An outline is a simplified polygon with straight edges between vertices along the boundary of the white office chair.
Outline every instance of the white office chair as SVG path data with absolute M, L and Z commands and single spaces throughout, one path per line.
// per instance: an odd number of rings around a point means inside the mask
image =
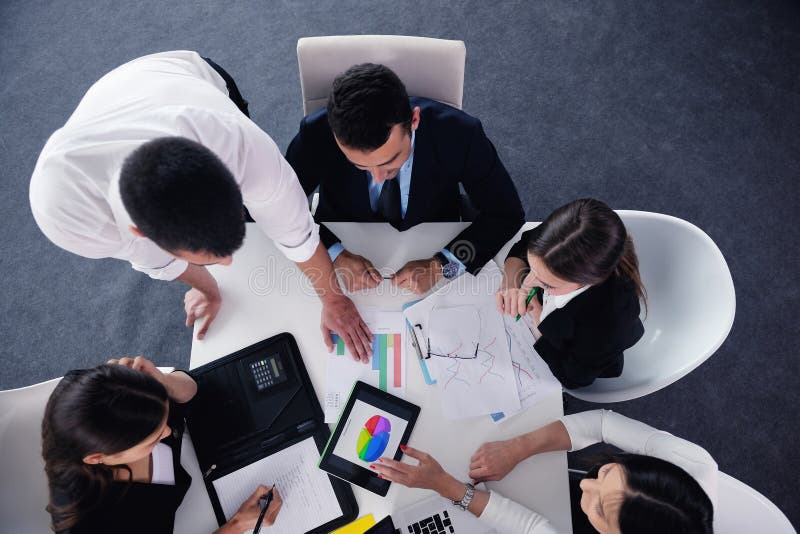
M 40 534 L 50 532 L 50 515 L 44 510 L 48 502 L 48 488 L 41 452 L 41 424 L 47 400 L 61 378 L 55 379 L 22 388 L 0 391 L 0 489 L 0 532 L 19 534 Z M 192 477 L 192 485 L 177 512 L 174 533 L 179 534 L 194 534 L 198 532 L 213 531 L 207 526 L 216 524 L 210 502 L 204 487 L 194 451 L 188 439 L 184 439 L 182 450 L 182 463 Z M 164 372 L 170 372 L 174 368 L 159 368 Z
M 645 330 L 643 338 L 625 353 L 624 371 L 620 377 L 597 379 L 591 386 L 567 391 L 570 395 L 591 402 L 606 403 L 630 400 L 652 393 L 682 378 L 710 357 L 724 341 L 730 331 L 735 313 L 735 296 L 732 278 L 724 257 L 710 237 L 697 227 L 681 219 L 656 213 L 623 210 L 618 212 L 634 241 L 640 264 L 640 272 L 648 297 L 648 313 L 643 319 Z
M 796 530 L 792 526 L 787 518 L 774 504 L 761 494 L 745 484 L 726 474 L 719 472 L 718 501 L 714 518 L 714 534 L 746 534 L 750 533 L 761 534 L 796 534 Z
M 21 534 L 50 532 L 50 515 L 44 510 L 48 502 L 48 490 L 41 453 L 41 422 L 47 400 L 61 378 L 18 389 L 0 391 L 0 468 L 0 523 L 4 532 L 12 532 Z
M 356 64 L 368 62 L 383 64 L 392 69 L 404 83 L 409 95 L 430 98 L 460 109 L 462 105 L 465 58 L 465 44 L 461 41 L 405 36 L 383 35 L 357 35 L 353 36 L 331 36 L 302 38 L 298 40 L 297 48 L 304 116 L 326 106 L 330 89 L 334 78 Z

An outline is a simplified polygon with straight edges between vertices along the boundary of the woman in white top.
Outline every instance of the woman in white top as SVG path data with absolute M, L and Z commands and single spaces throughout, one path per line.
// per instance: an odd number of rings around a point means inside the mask
M 580 483 L 582 494 L 580 505 L 593 527 L 603 534 L 654 533 L 711 533 L 718 475 L 717 464 L 704 449 L 687 441 L 610 411 L 594 410 L 564 417 L 560 420 L 513 439 L 483 444 L 471 458 L 469 476 L 476 481 L 500 480 L 519 462 L 537 453 L 561 450 L 577 450 L 599 442 L 611 444 L 627 452 L 612 457 L 610 462 L 598 466 Z M 436 460 L 423 452 L 407 447 L 403 452 L 419 461 L 416 466 L 382 457 L 373 467 L 383 478 L 411 487 L 432 489 L 446 498 L 467 504 L 467 509 L 498 532 L 509 533 L 550 534 L 557 531 L 544 516 L 494 492 L 475 490 L 471 502 L 465 503 L 465 497 L 474 491 L 472 485 L 461 482 L 443 470 Z M 531 484 L 547 482 L 531 480 Z

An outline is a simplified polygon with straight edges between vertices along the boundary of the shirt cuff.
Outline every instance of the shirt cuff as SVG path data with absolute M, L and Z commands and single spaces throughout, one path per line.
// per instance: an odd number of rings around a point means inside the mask
M 442 249 L 440 252 L 447 258 L 449 262 L 458 265 L 458 276 L 462 275 L 466 270 L 465 265 L 454 256 L 450 251 L 446 249 Z
M 296 263 L 306 262 L 312 257 L 320 243 L 319 229 L 318 225 L 314 225 L 314 227 L 310 233 L 302 243 L 296 246 L 290 246 L 274 241 L 276 246 L 287 259 Z
M 131 263 L 132 268 L 149 276 L 154 279 L 158 280 L 171 281 L 177 278 L 185 272 L 188 267 L 188 262 L 177 258 L 164 266 L 159 268 L 149 268 Z
M 345 250 L 341 242 L 336 242 L 327 249 L 331 262 L 334 262 L 339 255 Z

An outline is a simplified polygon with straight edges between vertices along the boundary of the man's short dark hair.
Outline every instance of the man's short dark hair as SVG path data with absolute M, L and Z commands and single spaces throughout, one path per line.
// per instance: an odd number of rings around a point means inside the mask
M 412 112 L 405 86 L 393 71 L 384 65 L 368 63 L 353 66 L 334 80 L 327 106 L 328 120 L 334 134 L 340 143 L 349 148 L 364 151 L 373 151 L 386 143 L 395 124 L 403 124 L 410 136 Z
M 130 154 L 123 163 L 120 179 L 120 193 L 126 210 L 139 230 L 161 248 L 172 251 L 206 252 L 221 257 L 230 255 L 242 245 L 245 229 L 241 191 L 231 172 L 213 152 L 197 142 L 181 137 L 161 137 L 145 143 Z

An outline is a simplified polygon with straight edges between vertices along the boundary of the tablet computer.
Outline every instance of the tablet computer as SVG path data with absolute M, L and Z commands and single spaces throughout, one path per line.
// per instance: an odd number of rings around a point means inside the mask
M 396 460 L 400 460 L 402 453 L 399 446 L 407 444 L 420 411 L 420 407 L 358 380 L 354 385 L 349 398 L 340 415 L 335 428 L 320 458 L 319 467 L 330 474 L 382 496 L 387 494 L 391 482 L 381 478 L 368 466 L 382 457 L 390 457 Z

